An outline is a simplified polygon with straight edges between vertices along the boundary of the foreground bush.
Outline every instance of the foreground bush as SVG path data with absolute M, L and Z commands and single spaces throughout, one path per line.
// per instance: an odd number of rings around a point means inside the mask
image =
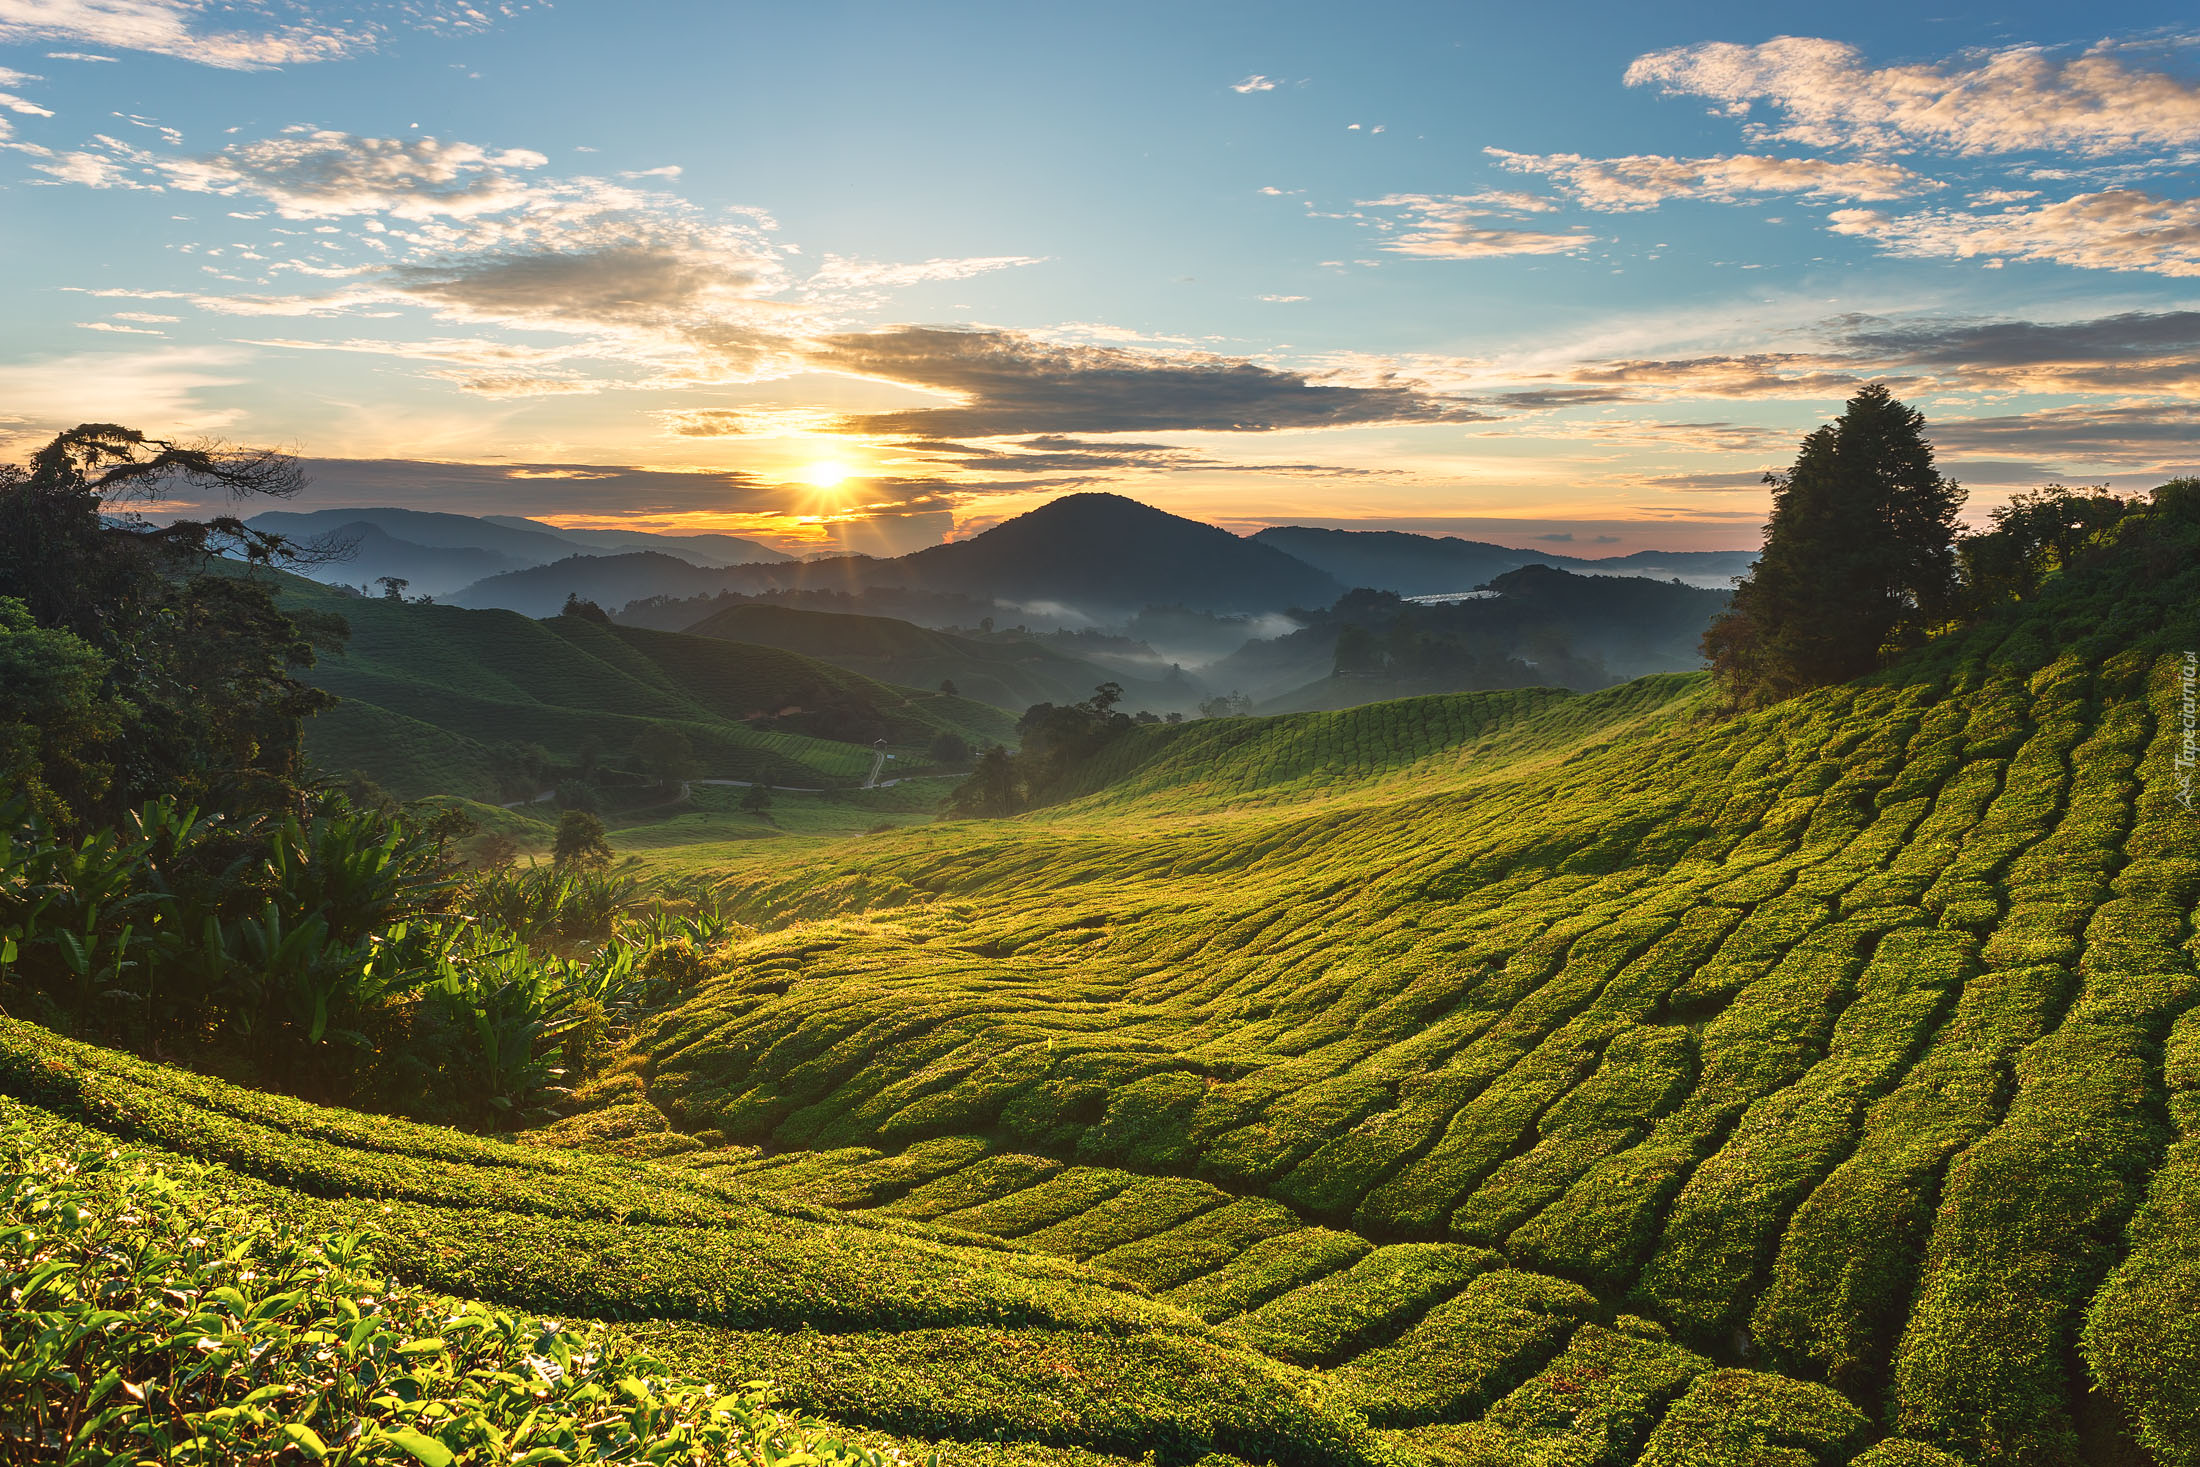
M 753 1383 L 732 1394 L 666 1375 L 661 1365 L 604 1334 L 392 1286 L 375 1273 L 368 1242 L 357 1234 L 321 1234 L 212 1196 L 195 1172 L 164 1170 L 130 1149 L 86 1150 L 18 1112 L 0 1122 L 0 1392 L 0 1462 L 313 1462 L 418 1464 L 735 1463 L 878 1467 L 897 1459 L 825 1436 L 828 1428 L 774 1411 L 770 1388 Z

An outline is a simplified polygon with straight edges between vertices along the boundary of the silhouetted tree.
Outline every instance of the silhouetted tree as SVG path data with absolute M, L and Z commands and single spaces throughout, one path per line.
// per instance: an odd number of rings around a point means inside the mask
M 477 868 L 484 870 L 499 870 L 509 868 L 515 863 L 520 850 L 515 840 L 502 832 L 492 832 L 482 837 L 475 847 L 474 862 Z
M 1380 641 L 1372 630 L 1357 623 L 1347 623 L 1338 629 L 1332 673 L 1338 676 L 1370 675 L 1382 671 L 1387 660 Z
M 576 592 L 570 592 L 559 615 L 576 617 L 606 626 L 612 625 L 610 615 L 599 605 L 592 600 L 583 598 Z
M 535 798 L 550 781 L 554 768 L 554 759 L 540 744 L 523 741 L 505 741 L 492 746 L 489 752 L 490 764 L 500 794 L 507 798 L 529 800 Z
M 2042 490 L 2019 494 L 1990 514 L 1991 530 L 1961 539 L 1956 548 L 1962 571 L 1967 608 L 1975 612 L 2012 600 L 2029 599 L 2049 577 L 2069 568 L 2135 505 L 2108 492 L 2106 485 L 2075 490 L 2056 483 Z
M 959 690 L 952 679 L 943 679 L 939 685 L 938 691 L 942 694 L 950 697 L 959 696 Z
M 747 786 L 739 802 L 739 808 L 745 812 L 762 815 L 770 809 L 773 802 L 770 790 L 765 784 L 755 783 Z
M 600 869 L 610 864 L 614 854 L 609 844 L 605 827 L 598 817 L 588 811 L 569 809 L 562 814 L 554 836 L 553 861 L 557 867 L 576 869 Z
M 382 588 L 382 599 L 393 602 L 403 602 L 403 593 L 410 585 L 409 579 L 386 575 L 375 579 L 375 583 Z
M 1703 649 L 1723 687 L 1742 706 L 1759 706 L 1870 672 L 1892 650 L 1916 642 L 1956 610 L 1954 531 L 1962 491 L 1936 471 L 1922 416 L 1874 383 L 1849 400 L 1840 419 L 1807 435 L 1794 465 L 1782 476 L 1769 476 L 1775 499 L 1762 555 L 1735 593 L 1731 606 L 1706 632 Z
M 938 735 L 931 743 L 928 753 L 932 763 L 950 767 L 958 767 L 969 762 L 971 755 L 969 744 L 961 735 L 952 731 L 946 731 Z
M 1234 690 L 1200 702 L 1198 706 L 1199 715 L 1204 718 L 1220 718 L 1248 716 L 1252 708 L 1252 700 L 1249 695 Z
M 156 794 L 175 794 L 206 809 L 240 813 L 303 806 L 302 720 L 333 700 L 295 676 L 346 631 L 341 617 L 280 611 L 266 582 L 249 574 L 255 567 L 311 561 L 320 557 L 226 515 L 153 526 L 137 510 L 180 485 L 199 495 L 288 497 L 305 482 L 295 460 L 276 453 L 156 440 L 114 424 L 86 424 L 57 436 L 22 467 L 0 467 L 0 596 L 17 600 L 37 627 L 66 630 L 105 660 L 100 691 L 110 709 L 125 716 L 119 736 L 98 733 L 98 722 L 80 724 L 81 746 L 47 753 L 79 767 L 69 813 L 87 823 Z M 28 695 L 0 683 L 0 710 L 21 710 Z

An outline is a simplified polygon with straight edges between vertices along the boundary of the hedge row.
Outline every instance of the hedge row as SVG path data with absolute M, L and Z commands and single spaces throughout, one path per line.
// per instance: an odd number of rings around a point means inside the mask
M 1204 1320 L 1219 1321 L 1257 1309 L 1273 1299 L 1345 1269 L 1372 1251 L 1372 1245 L 1354 1235 L 1309 1227 L 1272 1236 L 1251 1245 L 1224 1266 L 1166 1293 L 1164 1298 Z
M 1471 1419 L 1545 1365 L 1560 1351 L 1578 1323 L 1594 1315 L 1596 1299 L 1578 1285 L 1540 1275 L 1501 1269 L 1473 1279 L 1462 1292 L 1436 1306 L 1392 1344 L 1362 1352 L 1333 1376 L 1346 1400 L 1377 1426 L 1399 1427 Z
M 2178 1135 L 2130 1228 L 2130 1252 L 2091 1302 L 2081 1342 L 2093 1376 L 2133 1424 L 2137 1438 L 2162 1467 L 2193 1467 L 2200 1462 L 2200 1008 L 2191 1008 L 2176 1021 L 2164 1054 L 2170 1116 Z
M 2060 968 L 2032 968 L 1974 976 L 1964 987 L 1953 1017 L 1901 1084 L 1869 1110 L 1856 1148 L 1799 1207 L 1790 1221 L 1769 1281 L 1750 1321 L 1757 1340 L 1774 1363 L 1803 1372 L 1823 1371 L 1835 1385 L 1869 1399 L 1884 1389 L 1889 1360 L 1910 1305 L 1947 1162 L 1994 1126 L 2014 1057 L 2042 1034 L 2066 1003 L 2074 979 Z
M 2125 1221 L 2136 1206 L 2163 1139 L 2150 1115 L 2149 1006 L 2159 1013 L 2200 996 L 2194 981 L 2116 975 L 2099 994 L 2092 984 L 2064 1025 L 2029 1048 L 2017 1064 L 2020 1088 L 2004 1122 L 1954 1164 L 1927 1252 L 1919 1295 L 1895 1362 L 1894 1425 L 1903 1433 L 1976 1459 L 2070 1460 L 2076 1453 L 2075 1392 L 2067 1368 L 2086 1301 L 2116 1260 Z
M 1586 1323 L 1575 1331 L 1566 1349 L 1537 1374 L 1497 1402 L 1477 1423 L 1439 1430 L 1431 1444 L 1442 1452 L 1430 1456 L 1453 1467 L 1627 1467 L 1667 1407 L 1711 1366 L 1708 1361 L 1656 1336 L 1653 1327 L 1635 1333 Z
M 1300 1220 L 1289 1209 L 1263 1198 L 1238 1199 L 1174 1227 L 1100 1253 L 1091 1260 L 1095 1266 L 1127 1277 L 1155 1290 L 1172 1290 L 1224 1267 L 1260 1241 L 1300 1228 Z
M 1668 1410 L 1653 1432 L 1634 1467 L 1758 1467 L 1772 1461 L 1840 1467 L 1851 1460 L 1869 1433 L 1871 1423 L 1853 1403 L 1824 1385 L 1741 1369 L 1721 1369 L 1698 1376 L 1681 1399 Z
M 1335 1365 L 1397 1331 L 1437 1302 L 1463 1288 L 1470 1280 L 1502 1262 L 1494 1253 L 1452 1244 L 1401 1244 L 1377 1248 L 1349 1267 L 1288 1292 L 1231 1321 L 1227 1329 L 1273 1357 L 1308 1365 Z
M 1694 1340 L 1711 1342 L 1744 1320 L 1791 1211 L 1849 1150 L 1860 1111 L 1889 1087 L 1970 971 L 1977 943 L 1963 933 L 1914 927 L 1888 933 L 1859 979 L 1859 993 L 1834 1026 L 1828 1055 L 1794 1083 L 1750 1105 L 1721 1150 L 1698 1168 L 1674 1204 L 1636 1293 Z

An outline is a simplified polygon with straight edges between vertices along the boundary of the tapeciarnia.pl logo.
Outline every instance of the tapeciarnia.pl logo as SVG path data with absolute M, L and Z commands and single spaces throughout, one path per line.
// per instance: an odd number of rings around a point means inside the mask
M 2195 763 L 2200 761 L 2200 653 L 2185 651 L 2180 660 L 2180 741 L 2174 762 L 2177 796 L 2181 805 L 2189 812 L 2195 808 L 2193 784 Z

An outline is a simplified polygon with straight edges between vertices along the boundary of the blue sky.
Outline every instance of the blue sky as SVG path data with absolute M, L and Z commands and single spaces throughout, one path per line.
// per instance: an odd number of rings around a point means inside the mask
M 181 0 L 0 0 L 0 243 L 10 284 L 0 348 L 0 452 L 12 457 L 80 419 L 291 446 L 315 462 L 314 504 L 376 503 L 756 533 L 792 548 L 902 549 L 977 528 L 1063 492 L 1104 487 L 1237 528 L 1289 521 L 1422 529 L 1591 550 L 1752 544 L 1768 500 L 1759 478 L 1863 381 L 1886 380 L 1923 410 L 1975 513 L 2050 479 L 2141 487 L 2200 468 L 2192 401 L 2200 391 L 2200 28 L 2171 6 L 2057 7 L 1498 5 L 461 4 L 212 6 Z

